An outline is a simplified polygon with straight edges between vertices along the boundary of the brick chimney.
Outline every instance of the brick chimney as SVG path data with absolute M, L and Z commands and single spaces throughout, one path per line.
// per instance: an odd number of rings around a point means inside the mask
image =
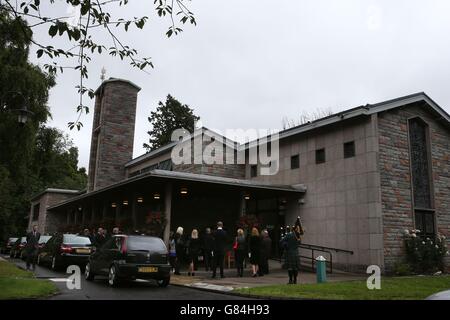
M 137 94 L 140 90 L 138 86 L 129 81 L 121 79 L 110 78 L 104 81 L 95 92 L 95 106 L 92 131 L 88 178 L 88 192 L 94 191 L 108 186 L 123 180 L 125 177 L 125 170 L 124 165 L 132 159 L 135 125 Z

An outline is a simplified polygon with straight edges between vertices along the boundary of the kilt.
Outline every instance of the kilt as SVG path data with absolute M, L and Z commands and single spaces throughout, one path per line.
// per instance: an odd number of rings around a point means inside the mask
M 300 257 L 298 251 L 299 250 L 289 250 L 284 253 L 284 263 L 283 267 L 286 269 L 290 269 L 299 270 L 300 268 Z

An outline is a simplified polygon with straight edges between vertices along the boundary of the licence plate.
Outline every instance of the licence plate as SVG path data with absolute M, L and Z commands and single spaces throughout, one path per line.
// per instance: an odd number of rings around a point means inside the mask
M 91 253 L 90 252 L 90 249 L 76 249 L 76 253 L 87 254 Z
M 158 268 L 156 267 L 139 267 L 138 270 L 138 272 L 145 273 L 153 273 L 158 272 Z

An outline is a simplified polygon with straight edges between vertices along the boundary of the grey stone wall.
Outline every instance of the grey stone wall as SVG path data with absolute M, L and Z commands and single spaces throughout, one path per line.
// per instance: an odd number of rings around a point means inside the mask
M 378 124 L 379 132 L 381 184 L 384 239 L 384 251 L 386 268 L 389 272 L 397 261 L 401 261 L 404 256 L 403 230 L 415 228 L 414 221 L 411 182 L 410 162 L 408 130 L 408 119 L 418 116 L 428 124 L 430 135 L 432 171 L 434 194 L 434 200 L 437 231 L 449 238 L 450 234 L 450 131 L 438 122 L 428 108 L 416 104 L 385 112 L 379 114 Z M 447 264 L 450 262 L 447 257 Z
M 89 166 L 89 176 L 88 191 L 97 190 L 125 179 L 126 174 L 124 165 L 132 159 L 134 137 L 136 106 L 138 89 L 127 82 L 121 81 L 105 82 L 97 93 L 94 114 L 94 121 L 91 144 L 91 152 Z
M 37 224 L 39 232 L 43 234 L 48 233 L 56 232 L 59 226 L 66 223 L 66 215 L 50 212 L 47 209 L 52 206 L 62 202 L 76 195 L 72 194 L 57 193 L 45 192 L 41 197 L 34 200 L 31 204 L 30 217 L 29 219 L 28 230 L 31 230 L 33 224 Z M 36 204 L 40 205 L 39 211 L 39 215 L 37 220 L 33 220 L 33 209 Z
M 307 188 L 303 205 L 294 200 L 289 204 L 286 216 L 286 224 L 291 225 L 299 214 L 307 230 L 303 240 L 306 243 L 355 251 L 353 255 L 333 254 L 334 264 L 348 270 L 357 271 L 365 270 L 367 265 L 375 264 L 383 266 L 383 242 L 381 212 L 380 177 L 377 160 L 378 154 L 378 144 L 376 122 L 376 117 L 363 117 L 350 122 L 346 121 L 339 124 L 280 141 L 280 171 L 274 176 L 259 176 L 253 179 L 280 184 L 305 184 Z M 344 159 L 343 144 L 350 141 L 355 141 L 355 157 Z M 315 163 L 315 151 L 322 148 L 326 150 L 326 162 L 321 164 Z M 300 169 L 290 169 L 290 158 L 294 155 L 300 155 Z M 246 176 L 250 179 L 250 166 L 246 165 Z

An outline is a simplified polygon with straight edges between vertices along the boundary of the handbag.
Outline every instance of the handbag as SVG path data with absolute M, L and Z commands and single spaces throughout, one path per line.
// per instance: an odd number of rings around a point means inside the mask
M 233 249 L 236 250 L 238 249 L 238 243 L 236 239 L 233 245 Z

